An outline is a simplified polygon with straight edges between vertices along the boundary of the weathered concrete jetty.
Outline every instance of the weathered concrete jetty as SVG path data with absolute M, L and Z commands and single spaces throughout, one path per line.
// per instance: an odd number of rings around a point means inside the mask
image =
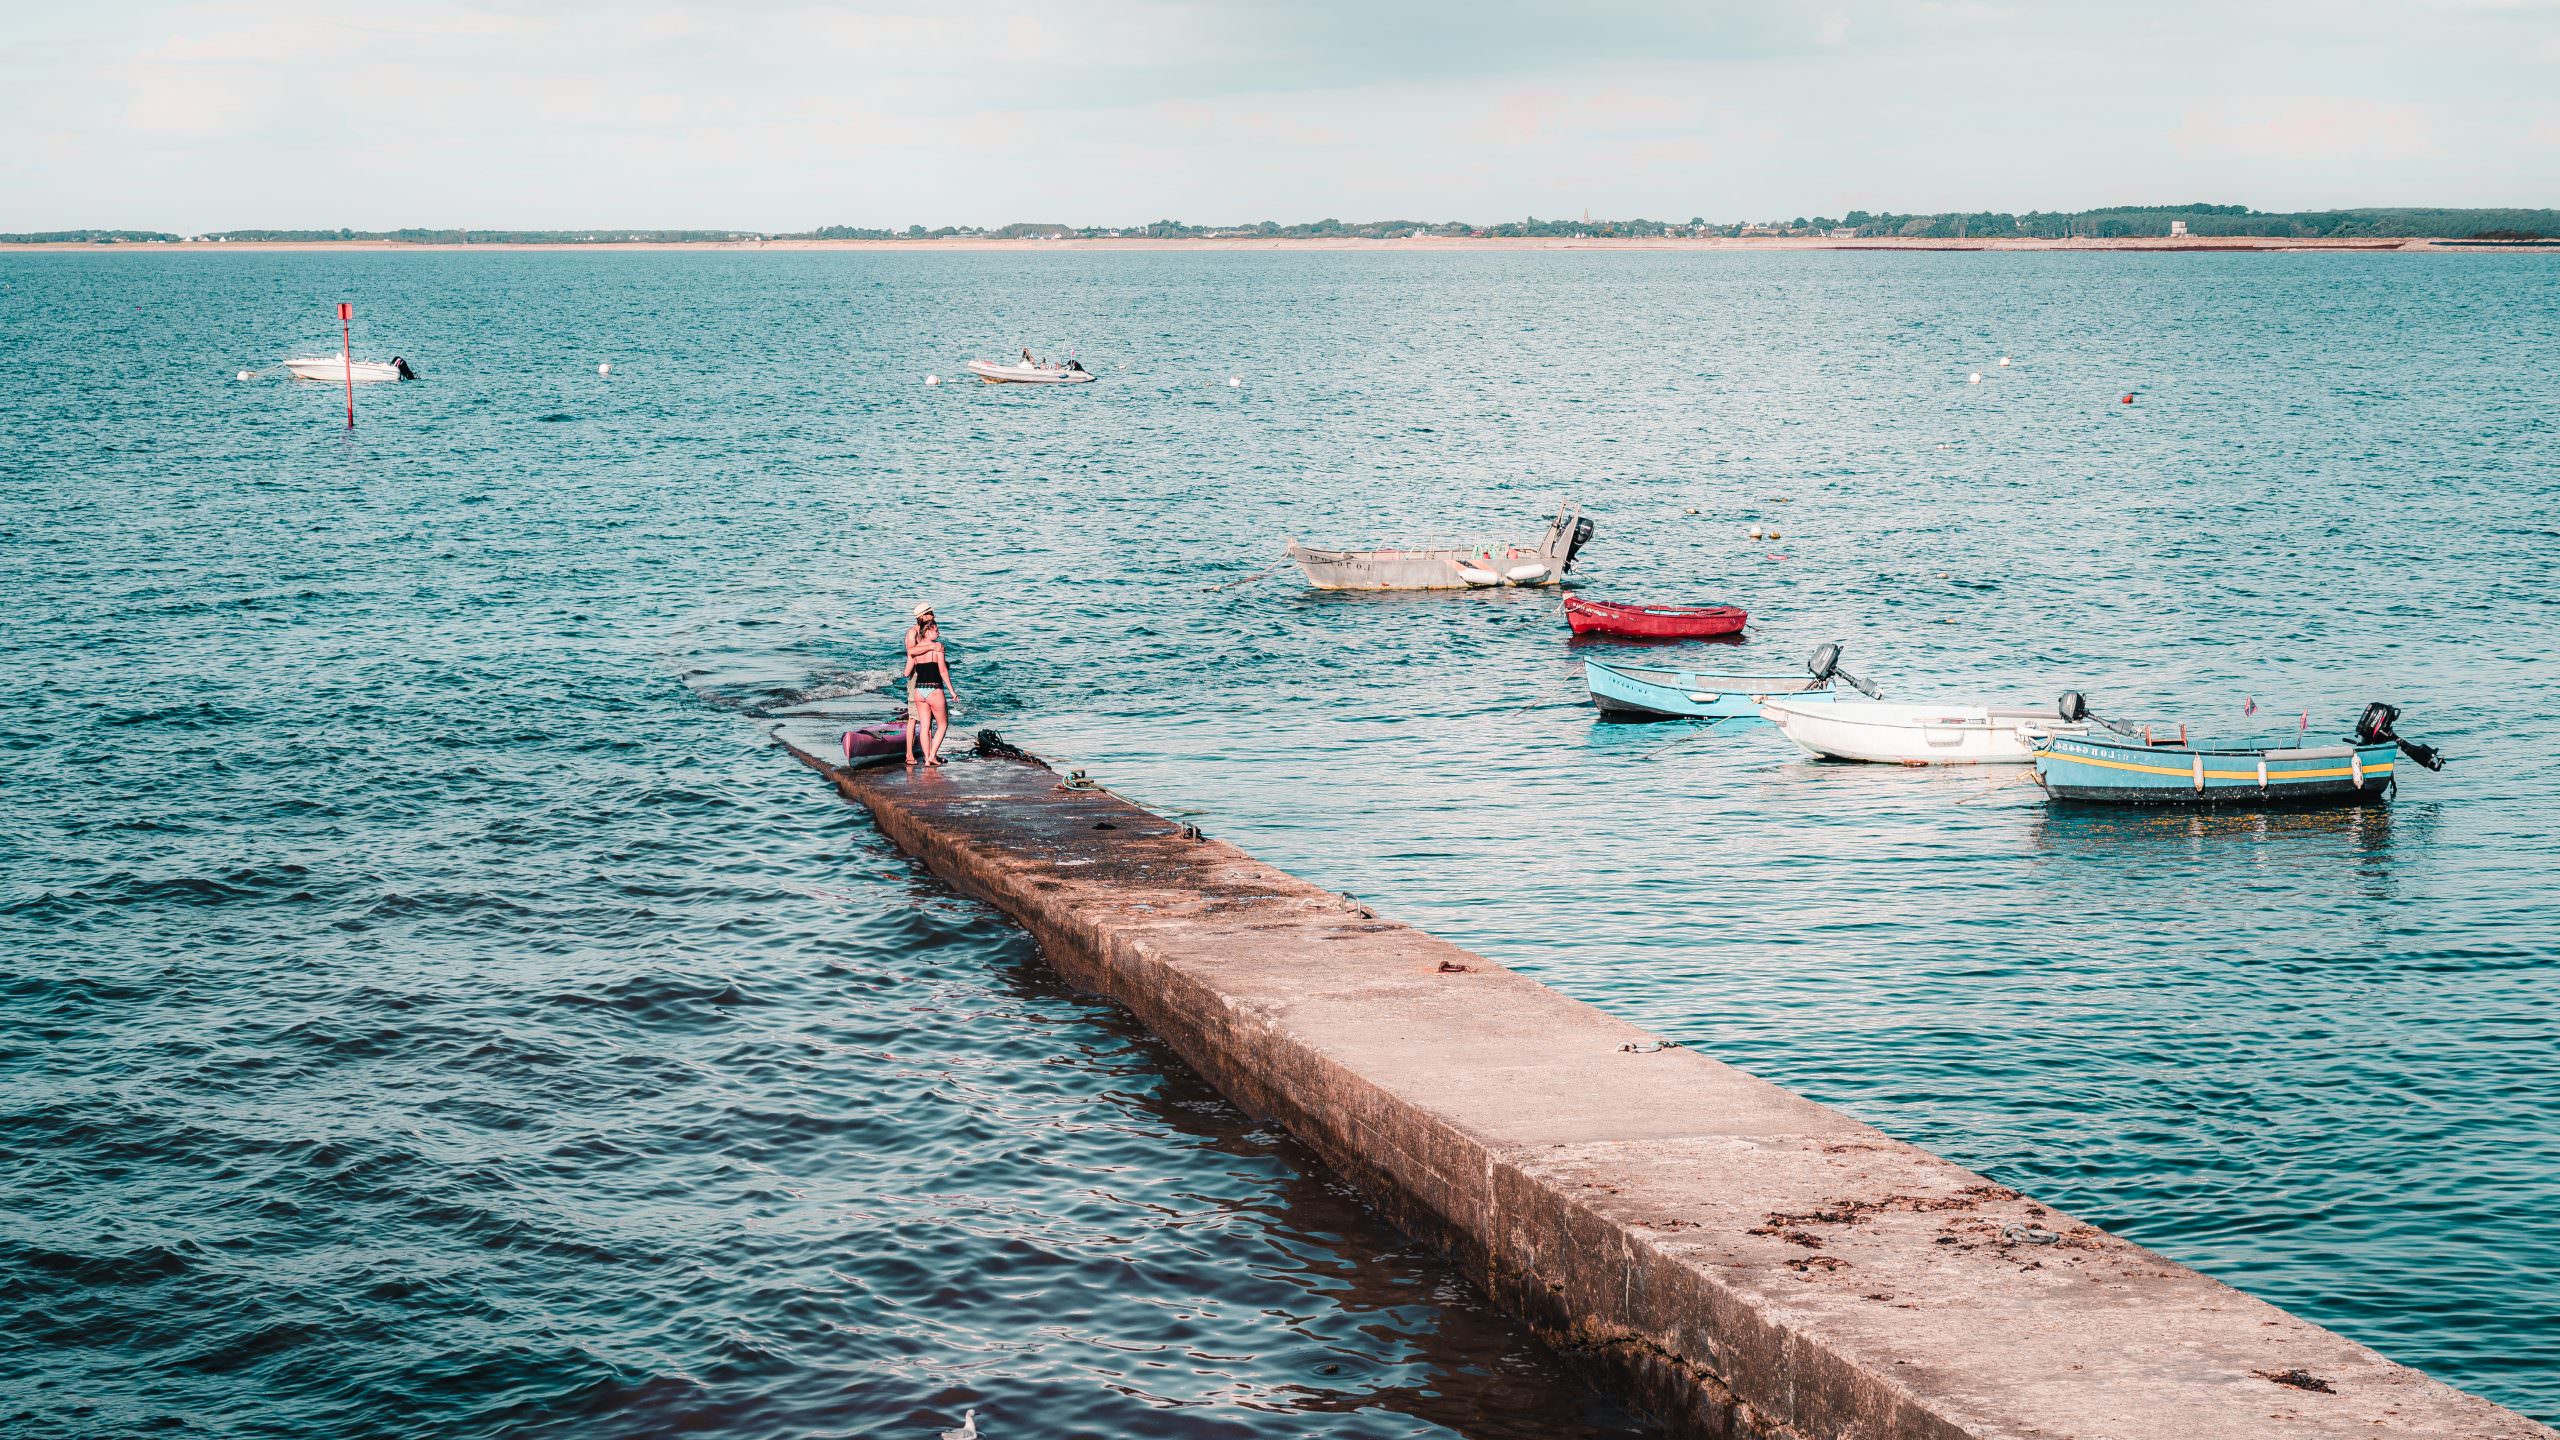
M 872 812 L 884 834 L 956 888 L 990 902 L 1027 927 L 1065 978 L 1122 1004 L 1240 1107 L 1286 1126 L 1397 1223 L 1445 1251 L 1479 1286 L 1677 1435 L 1752 1437 L 2541 1437 L 2556 1433 L 1838 1113 L 1638 1028 L 1102 791 L 1069 786 L 1036 761 L 962 758 L 938 770 L 838 768 L 833 727 L 798 721 L 776 732 L 786 746 Z

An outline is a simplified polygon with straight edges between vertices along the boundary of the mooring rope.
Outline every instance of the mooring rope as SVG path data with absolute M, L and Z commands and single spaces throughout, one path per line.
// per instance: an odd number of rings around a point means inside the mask
M 2013 785 L 2038 783 L 2033 769 L 2029 768 L 2024 772 L 1982 787 L 1981 793 L 1957 802 L 1957 806 L 1969 806 L 1993 799 L 2001 798 L 2000 792 Z
M 1263 571 L 1229 582 L 1203 587 L 1204 593 L 1214 593 L 1260 580 L 1278 572 L 1286 565 L 1272 567 Z
M 1640 762 L 1652 759 L 1677 745 L 1710 732 L 1714 726 L 1727 717 L 1709 717 L 1694 732 L 1682 736 L 1639 757 Z

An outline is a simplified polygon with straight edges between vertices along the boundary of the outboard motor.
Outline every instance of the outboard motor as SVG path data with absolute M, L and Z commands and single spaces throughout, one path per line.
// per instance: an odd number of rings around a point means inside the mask
M 2360 745 L 2390 743 L 2411 760 L 2432 771 L 2442 770 L 2443 762 L 2436 748 L 2409 741 L 2396 735 L 2393 727 L 2400 713 L 2396 707 L 2379 702 L 2368 703 L 2354 728 L 2353 741 Z
M 2130 737 L 2137 733 L 2133 727 L 2092 713 L 2080 691 L 2066 691 L 2059 697 L 2056 708 L 2059 719 L 2068 724 L 2095 723 L 2119 735 Z
M 395 355 L 391 360 L 391 364 L 399 378 L 404 381 L 418 378 L 416 373 L 403 357 Z
M 1570 533 L 1566 538 L 1560 568 L 1566 571 L 1570 569 L 1578 552 L 1592 537 L 1595 532 L 1595 525 L 1589 518 L 1576 517 Z
M 1828 682 L 1835 678 L 1848 684 L 1871 698 L 1880 698 L 1880 691 L 1864 680 L 1840 668 L 1842 648 L 1839 642 L 1829 642 L 1818 647 L 1809 657 L 1807 663 L 1808 670 L 1817 682 Z

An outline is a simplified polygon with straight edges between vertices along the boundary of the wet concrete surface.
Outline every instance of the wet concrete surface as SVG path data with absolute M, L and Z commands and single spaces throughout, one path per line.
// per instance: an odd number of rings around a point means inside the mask
M 1233 1102 L 1286 1127 L 1399 1225 L 1447 1252 L 1484 1291 L 1678 1436 L 2554 1436 L 2552 1431 L 1785 1090 L 1654 1036 L 1505 968 L 1027 759 L 956 757 L 942 768 L 840 768 L 833 727 L 802 721 L 776 731 L 785 746 L 870 810 L 886 836 L 950 884 L 997 906 L 1030 930 L 1063 977 L 1120 1003 Z

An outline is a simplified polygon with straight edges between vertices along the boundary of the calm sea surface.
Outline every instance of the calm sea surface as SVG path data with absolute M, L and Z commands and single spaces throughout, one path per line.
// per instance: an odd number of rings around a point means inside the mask
M 2560 1421 L 2560 373 L 2560 261 L 2545 255 L 920 254 L 13 255 L 0 276 L 0 1429 L 12 1435 L 929 1435 L 974 1406 L 992 1440 L 1011 1435 L 1603 1436 L 1630 1431 L 1539 1348 L 1104 1006 L 1059 987 L 1018 932 L 920 875 L 766 738 L 763 708 L 884 689 L 906 607 L 932 599 L 952 641 L 964 713 L 1276 862 L 1921 1143 L 2468 1388 Z M 2333 736 L 2372 698 L 2452 758 L 2385 809 L 2271 819 L 2052 814 L 2014 775 L 1812 765 L 1768 731 L 1595 724 L 1552 594 L 1324 597 L 1279 572 L 1279 542 L 1528 537 L 1565 495 L 1595 515 L 1588 593 L 1748 605 L 1752 637 L 1715 658 L 1782 668 L 1827 639 L 1891 696 L 2042 700 L 2077 687 L 2111 713 Z M 361 353 L 408 355 L 424 383 L 364 389 L 352 438 L 337 390 L 280 379 L 278 357 L 334 349 L 334 301 L 357 303 Z M 1075 392 L 923 382 L 1028 344 L 1105 376 Z

